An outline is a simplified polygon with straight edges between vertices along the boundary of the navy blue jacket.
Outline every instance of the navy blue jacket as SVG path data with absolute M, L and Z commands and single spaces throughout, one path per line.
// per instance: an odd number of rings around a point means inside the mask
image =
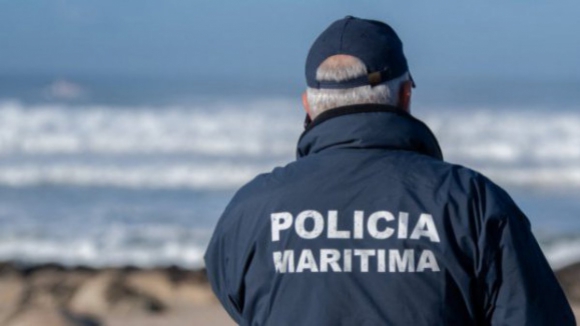
M 280 326 L 473 325 L 575 325 L 574 318 L 563 293 L 530 230 L 530 223 L 506 192 L 480 174 L 464 167 L 444 162 L 438 143 L 426 125 L 404 112 L 383 105 L 359 105 L 330 110 L 319 116 L 300 138 L 297 161 L 257 177 L 237 192 L 218 223 L 205 256 L 208 275 L 214 291 L 229 314 L 240 326 Z

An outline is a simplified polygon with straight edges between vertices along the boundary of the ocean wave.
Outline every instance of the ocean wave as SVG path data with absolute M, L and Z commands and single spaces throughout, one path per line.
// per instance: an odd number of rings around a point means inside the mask
M 44 185 L 77 186 L 86 187 L 113 187 L 137 189 L 172 189 L 181 188 L 210 190 L 233 189 L 247 182 L 257 175 L 272 170 L 269 166 L 256 164 L 224 163 L 217 162 L 210 164 L 156 164 L 144 165 L 138 164 L 127 166 L 80 164 L 75 163 L 53 164 L 23 164 L 16 166 L 0 166 L 0 185 L 15 187 L 26 187 Z
M 175 265 L 186 268 L 198 268 L 203 267 L 203 257 L 206 243 L 209 239 L 210 230 L 190 229 L 181 227 L 162 225 L 131 227 L 127 225 L 110 225 L 105 231 L 95 234 L 87 234 L 81 231 L 82 236 L 63 239 L 50 234 L 39 237 L 33 238 L 15 234 L 0 236 L 0 261 L 11 261 L 23 264 L 37 265 L 49 263 L 55 263 L 67 266 L 105 267 L 117 267 L 132 266 L 146 268 Z
M 227 103 L 217 102 L 207 106 L 131 107 L 47 105 L 26 106 L 16 101 L 0 102 L 0 155 L 11 155 L 84 154 L 88 153 L 105 154 L 171 154 L 188 153 L 218 156 L 245 156 L 286 155 L 292 152 L 297 137 L 300 132 L 300 118 L 296 115 L 287 116 L 282 113 L 295 111 L 292 102 L 276 100 L 258 100 L 239 103 Z
M 490 110 L 473 108 L 469 110 L 445 111 L 439 111 L 439 115 L 429 114 L 424 117 L 425 122 L 430 126 L 438 137 L 447 157 L 453 160 L 466 161 L 480 161 L 488 164 L 517 165 L 543 164 L 576 165 L 580 162 L 580 112 L 559 112 L 550 110 L 529 112 L 522 109 Z
M 38 164 L 0 165 L 0 185 L 11 187 L 30 187 L 44 185 L 92 187 L 113 187 L 135 189 L 175 189 L 222 190 L 235 189 L 249 181 L 258 174 L 271 171 L 274 165 L 283 165 L 283 161 L 275 163 L 245 163 L 232 161 L 202 164 L 184 163 L 117 165 L 100 165 L 80 163 Z M 487 176 L 503 185 L 522 187 L 549 188 L 559 189 L 580 188 L 580 165 L 561 167 L 540 167 L 534 168 L 512 167 L 497 168 L 483 167 L 479 169 Z
M 190 106 L 142 107 L 124 107 L 89 105 L 26 105 L 16 101 L 0 102 L 0 155 L 5 163 L 0 164 L 0 184 L 12 186 L 46 184 L 92 186 L 143 187 L 236 188 L 250 179 L 252 174 L 271 170 L 275 165 L 293 161 L 296 142 L 302 130 L 301 126 L 302 112 L 295 101 L 282 98 L 234 102 L 217 100 Z M 433 130 L 440 142 L 447 160 L 477 169 L 503 185 L 542 187 L 567 187 L 580 188 L 580 113 L 572 111 L 526 110 L 519 108 L 490 109 L 474 108 L 459 110 L 429 108 L 424 115 L 419 115 Z M 159 158 L 164 164 L 151 164 L 141 159 L 145 156 Z M 58 163 L 46 162 L 55 157 L 59 158 Z
M 189 153 L 222 156 L 238 156 L 291 155 L 301 130 L 301 112 L 294 101 L 279 99 L 275 100 L 261 100 L 232 103 L 218 101 L 206 105 L 155 107 L 129 107 L 46 105 L 26 106 L 18 102 L 0 102 L 0 154 L 75 154 L 86 153 L 109 154 L 127 154 L 152 153 L 156 154 Z M 457 160 L 474 160 L 503 164 L 580 162 L 580 113 L 575 112 L 531 111 L 508 109 L 499 111 L 474 108 L 456 111 L 432 109 L 422 117 L 438 136 L 447 157 Z

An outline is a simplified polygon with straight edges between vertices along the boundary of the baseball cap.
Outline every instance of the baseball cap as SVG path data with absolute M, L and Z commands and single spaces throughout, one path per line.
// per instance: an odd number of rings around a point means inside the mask
M 394 30 L 387 24 L 379 21 L 363 19 L 352 16 L 348 16 L 331 24 L 315 41 L 311 48 L 307 57 L 305 70 L 307 83 L 310 88 L 325 89 L 343 89 L 369 85 L 375 86 L 401 76 L 409 70 L 407 62 L 403 52 L 403 44 Z M 330 57 L 339 54 L 353 56 L 361 60 L 367 67 L 368 75 L 348 80 L 338 82 L 332 81 L 316 81 L 316 72 L 321 63 Z

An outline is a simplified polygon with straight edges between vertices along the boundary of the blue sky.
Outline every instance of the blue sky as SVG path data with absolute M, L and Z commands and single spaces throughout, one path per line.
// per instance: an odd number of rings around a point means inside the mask
M 396 29 L 403 40 L 412 71 L 417 79 L 459 78 L 532 79 L 580 79 L 580 18 L 580 2 L 572 0 L 549 1 L 453 1 L 449 0 L 427 1 L 314 0 L 226 1 L 167 0 L 163 1 L 137 0 L 22 0 L 16 1 L 0 0 L 0 73 L 83 73 L 88 74 L 181 75 L 214 79 L 233 77 L 237 79 L 263 79 L 294 82 L 302 80 L 304 59 L 312 41 L 331 22 L 348 14 L 387 21 Z

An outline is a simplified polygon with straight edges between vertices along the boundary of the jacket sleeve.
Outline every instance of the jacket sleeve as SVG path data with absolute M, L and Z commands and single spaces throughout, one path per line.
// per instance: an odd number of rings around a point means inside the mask
M 232 213 L 227 208 L 218 223 L 209 244 L 204 257 L 207 274 L 210 283 L 215 294 L 227 312 L 238 325 L 242 325 L 241 310 L 241 299 L 238 288 L 235 283 L 235 254 L 233 244 L 233 237 L 229 232 L 227 223 Z
M 486 319 L 490 325 L 557 325 L 561 326 L 576 325 L 574 316 L 567 300 L 556 278 L 531 231 L 531 227 L 527 218 L 506 194 L 507 198 L 501 205 L 501 215 L 489 220 L 487 229 L 488 235 L 487 240 L 493 242 L 484 244 L 490 248 L 490 267 L 487 272 L 485 283 L 487 295 Z

